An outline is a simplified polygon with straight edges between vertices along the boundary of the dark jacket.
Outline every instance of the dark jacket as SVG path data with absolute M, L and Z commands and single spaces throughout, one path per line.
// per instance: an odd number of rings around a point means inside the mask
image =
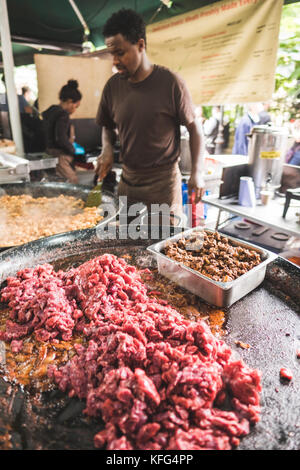
M 58 105 L 51 105 L 47 110 L 42 113 L 44 126 L 46 145 L 47 148 L 53 148 L 61 150 L 67 154 L 73 156 L 75 152 L 74 148 L 70 141 L 70 129 L 71 123 L 70 119 L 69 114 Z
M 234 145 L 232 150 L 232 154 L 243 155 L 248 155 L 248 138 L 247 134 L 249 134 L 251 130 L 255 123 L 251 117 L 247 112 L 240 120 L 237 127 L 235 132 Z

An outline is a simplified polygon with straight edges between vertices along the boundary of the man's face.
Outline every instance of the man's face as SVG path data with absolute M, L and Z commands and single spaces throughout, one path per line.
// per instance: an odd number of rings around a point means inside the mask
M 113 57 L 113 64 L 121 75 L 125 78 L 130 78 L 135 74 L 141 63 L 142 53 L 145 47 L 144 40 L 140 39 L 136 44 L 133 44 L 124 38 L 123 34 L 117 34 L 117 35 L 106 38 L 105 42 L 109 51 Z

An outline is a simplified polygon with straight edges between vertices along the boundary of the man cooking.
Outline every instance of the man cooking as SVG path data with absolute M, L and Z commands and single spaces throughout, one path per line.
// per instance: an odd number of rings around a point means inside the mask
M 96 170 L 99 179 L 102 180 L 110 170 L 114 162 L 113 153 L 114 129 L 118 130 L 121 148 L 122 172 L 118 190 L 120 196 L 127 196 L 129 204 L 143 202 L 150 210 L 151 204 L 167 204 L 175 215 L 181 215 L 182 206 L 181 175 L 178 164 L 180 152 L 180 125 L 185 125 L 189 133 L 192 164 L 192 170 L 188 185 L 190 195 L 195 192 L 195 202 L 199 202 L 204 193 L 203 171 L 204 167 L 204 139 L 201 127 L 195 118 L 194 107 L 190 95 L 184 82 L 180 77 L 164 67 L 152 64 L 147 56 L 145 26 L 143 19 L 135 11 L 122 9 L 111 16 L 104 26 L 103 33 L 108 50 L 112 54 L 114 66 L 118 72 L 109 79 L 104 88 L 97 115 L 96 121 L 102 128 L 102 152 L 98 159 Z

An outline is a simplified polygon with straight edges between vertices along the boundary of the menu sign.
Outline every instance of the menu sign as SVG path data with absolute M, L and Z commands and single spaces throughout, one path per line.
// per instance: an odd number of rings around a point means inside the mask
M 224 0 L 179 16 L 156 23 L 147 27 L 147 46 L 148 54 L 153 63 L 163 65 L 180 74 L 185 80 L 196 104 L 233 104 L 249 102 L 265 101 L 271 98 L 275 83 L 274 77 L 276 65 L 280 22 L 283 0 Z

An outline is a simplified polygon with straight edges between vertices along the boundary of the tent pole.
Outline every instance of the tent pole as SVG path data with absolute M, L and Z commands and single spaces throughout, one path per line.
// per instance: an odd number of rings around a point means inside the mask
M 13 139 L 16 146 L 16 151 L 18 156 L 24 156 L 24 149 L 20 116 L 18 99 L 14 81 L 14 63 L 12 49 L 8 16 L 7 5 L 6 0 L 0 0 L 0 33 L 5 80 L 9 110 L 10 121 Z

